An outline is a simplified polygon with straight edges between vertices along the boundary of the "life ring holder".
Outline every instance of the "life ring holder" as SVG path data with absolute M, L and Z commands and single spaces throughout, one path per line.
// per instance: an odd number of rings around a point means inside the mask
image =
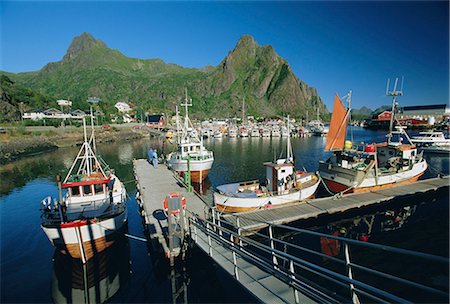
M 180 195 L 178 192 L 174 192 L 165 197 L 163 205 L 164 206 L 164 210 L 166 213 L 169 211 L 168 208 L 169 201 L 168 203 L 168 198 L 178 198 Z M 181 195 L 181 204 L 181 208 L 184 209 L 186 208 L 186 199 L 185 197 Z M 180 213 L 180 209 L 176 209 L 178 210 L 171 210 L 171 212 L 174 216 L 175 215 Z

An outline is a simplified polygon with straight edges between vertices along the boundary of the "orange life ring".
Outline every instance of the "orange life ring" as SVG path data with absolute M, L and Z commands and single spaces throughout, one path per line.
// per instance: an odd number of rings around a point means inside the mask
M 168 198 L 166 195 L 166 198 L 164 200 L 164 209 L 167 213 L 168 211 Z M 182 209 L 185 209 L 186 207 L 186 200 L 184 196 L 181 196 L 182 200 L 181 201 L 182 206 L 181 204 Z M 174 192 L 169 195 L 169 198 L 178 198 L 180 194 L 178 192 Z M 177 214 L 181 211 L 179 210 L 171 210 L 171 213 L 173 214 Z

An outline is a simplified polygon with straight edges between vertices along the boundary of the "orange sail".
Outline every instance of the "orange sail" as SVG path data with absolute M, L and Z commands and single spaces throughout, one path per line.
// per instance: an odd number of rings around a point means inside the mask
M 334 106 L 328 135 L 325 150 L 341 150 L 344 148 L 347 125 L 348 114 L 339 97 L 336 94 L 334 101 Z

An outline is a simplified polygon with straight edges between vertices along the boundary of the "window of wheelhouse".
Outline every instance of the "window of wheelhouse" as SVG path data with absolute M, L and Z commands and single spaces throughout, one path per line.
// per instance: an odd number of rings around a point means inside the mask
M 94 187 L 95 194 L 102 194 L 104 191 L 104 184 L 95 184 Z
M 81 192 L 80 194 L 80 187 L 78 186 L 74 187 L 72 187 L 70 188 L 71 196 L 80 196 Z
M 83 186 L 83 194 L 86 195 L 90 195 L 92 194 L 92 190 L 91 185 L 87 185 Z

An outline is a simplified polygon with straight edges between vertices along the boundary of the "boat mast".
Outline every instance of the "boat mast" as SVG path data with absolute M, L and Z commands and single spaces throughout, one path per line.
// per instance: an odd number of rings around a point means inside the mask
M 288 114 L 287 119 L 288 136 L 287 139 L 287 162 L 293 163 L 293 153 L 292 149 L 291 140 L 290 135 L 291 137 L 290 126 L 290 117 Z
M 93 145 L 93 149 L 94 153 L 98 152 L 96 150 L 96 143 L 95 139 L 94 124 L 93 114 L 92 105 L 90 108 L 91 121 L 92 133 L 91 137 Z
M 387 82 L 386 93 L 387 96 L 392 96 L 392 103 L 391 112 L 390 123 L 389 132 L 387 136 L 388 138 L 388 143 L 391 143 L 391 141 L 393 134 L 393 130 L 395 115 L 395 113 L 397 105 L 397 96 L 402 96 L 403 94 L 402 90 L 398 91 L 397 92 L 398 78 L 396 78 L 394 84 L 393 91 L 389 91 L 390 80 L 389 78 Z M 403 79 L 402 81 L 402 88 L 403 86 Z
M 180 134 L 180 130 L 179 115 L 178 104 L 176 107 L 176 126 L 177 130 L 176 128 L 177 134 L 177 144 L 180 144 L 181 140 Z
M 245 98 L 243 98 L 242 111 L 242 124 L 241 122 L 242 127 L 244 126 L 245 110 Z
M 85 117 L 83 117 L 83 121 L 84 137 L 84 141 L 83 145 L 85 150 L 85 157 L 84 161 L 86 166 L 86 174 L 89 175 L 90 175 L 90 159 L 88 149 L 87 133 L 86 126 L 86 122 Z
M 347 95 L 347 99 L 348 109 L 347 107 L 348 116 L 350 127 L 350 134 L 351 142 L 353 142 L 353 131 L 351 119 L 351 104 L 352 90 L 349 90 L 348 94 Z

